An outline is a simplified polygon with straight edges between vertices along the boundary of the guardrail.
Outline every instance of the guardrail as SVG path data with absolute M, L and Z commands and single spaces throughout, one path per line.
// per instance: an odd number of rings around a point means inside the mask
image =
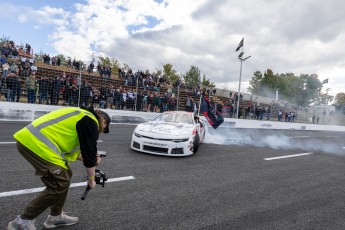
M 345 126 L 324 125 L 310 124 L 286 122 L 265 121 L 225 118 L 225 122 L 218 128 L 233 128 L 256 129 L 268 129 L 291 130 L 308 130 L 331 131 L 345 131 Z M 60 106 L 42 105 L 22 103 L 4 102 L 0 102 L 0 121 L 24 121 L 29 122 L 51 111 L 61 108 L 65 108 L 67 106 Z M 160 113 L 127 111 L 121 110 L 104 109 L 104 111 L 108 113 L 114 123 L 137 124 L 151 120 L 158 116 Z

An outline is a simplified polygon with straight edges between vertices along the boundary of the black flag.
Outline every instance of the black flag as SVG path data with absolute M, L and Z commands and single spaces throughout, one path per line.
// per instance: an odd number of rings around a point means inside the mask
M 328 79 L 326 79 L 322 81 L 322 84 L 328 83 Z
M 239 49 L 243 46 L 244 42 L 244 38 L 242 38 L 242 39 L 238 45 L 237 49 L 236 47 L 236 52 L 240 50 Z
M 200 111 L 205 117 L 211 126 L 215 129 L 224 122 L 224 119 L 222 115 L 217 111 L 216 110 L 205 96 L 200 96 L 202 97 L 201 100 Z

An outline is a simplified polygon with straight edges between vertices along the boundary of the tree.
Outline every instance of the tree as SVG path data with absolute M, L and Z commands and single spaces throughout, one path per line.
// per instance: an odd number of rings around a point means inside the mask
M 169 82 L 175 83 L 179 78 L 179 75 L 178 75 L 176 70 L 174 69 L 172 65 L 167 63 L 168 64 L 163 65 L 163 77 Z
M 304 96 L 306 101 L 308 105 L 311 104 L 323 104 L 322 102 L 322 100 L 323 102 L 321 93 L 322 85 L 316 74 L 311 74 L 313 75 L 306 76 L 305 81 L 305 91 L 306 91 Z
M 248 91 L 252 93 L 253 94 L 257 95 L 261 95 L 261 83 L 263 76 L 261 72 L 260 71 L 256 71 L 255 73 L 254 71 L 254 76 L 252 78 L 249 82 L 250 86 L 248 87 Z
M 334 105 L 338 111 L 341 111 L 344 115 L 345 113 L 345 93 L 341 92 L 343 93 L 339 93 L 335 96 Z
M 274 98 L 276 90 L 280 91 L 279 92 L 279 99 L 282 99 L 298 105 L 305 106 L 312 104 L 319 104 L 322 100 L 322 96 L 320 96 L 322 85 L 318 78 L 318 76 L 314 74 L 310 75 L 302 74 L 300 76 L 296 76 L 292 73 L 280 74 L 274 74 L 272 70 L 269 69 L 263 74 L 259 71 L 254 72 L 254 75 L 250 81 L 250 85 L 247 90 L 253 94 L 262 96 Z
M 183 76 L 185 83 L 185 84 L 187 87 L 194 88 L 201 85 L 200 71 L 198 67 L 194 66 L 191 66 L 190 70 L 186 72 L 187 73 Z
M 60 54 L 56 55 L 56 58 L 59 58 L 60 60 L 61 65 L 65 65 L 66 67 L 67 63 L 67 59 L 68 60 L 63 54 Z
M 206 77 L 204 74 L 202 80 L 201 85 L 204 87 L 216 87 L 215 83 L 211 81 L 209 80 L 211 79 L 206 79 Z
M 101 65 L 105 66 L 109 66 L 111 67 L 111 71 L 113 75 L 118 75 L 118 71 L 120 67 L 120 64 L 118 60 L 114 58 L 105 57 L 99 56 L 99 58 Z

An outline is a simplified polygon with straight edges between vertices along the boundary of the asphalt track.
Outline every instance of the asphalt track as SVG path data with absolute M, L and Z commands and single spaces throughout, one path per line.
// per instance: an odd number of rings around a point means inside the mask
M 88 230 L 103 229 L 184 229 L 333 229 L 345 229 L 345 153 L 344 132 L 279 131 L 267 130 L 218 130 L 208 133 L 207 142 L 201 145 L 197 154 L 191 157 L 175 158 L 156 156 L 135 152 L 129 148 L 133 125 L 111 125 L 111 132 L 107 135 L 101 134 L 98 149 L 107 151 L 108 155 L 99 166 L 113 181 L 106 184 L 104 188 L 98 187 L 90 192 L 84 202 L 80 198 L 85 188 L 81 186 L 71 187 L 65 207 L 65 212 L 80 217 L 80 222 L 76 225 L 63 228 Z M 37 193 L 21 194 L 20 190 L 38 188 L 44 186 L 38 177 L 33 176 L 33 168 L 17 153 L 12 134 L 27 123 L 7 122 L 0 122 L 1 175 L 0 182 L 0 229 L 6 229 L 7 223 L 21 213 L 24 207 Z M 74 162 L 72 166 L 74 174 L 72 183 L 80 183 L 85 176 L 85 170 L 80 162 Z M 43 224 L 48 213 L 46 210 L 36 221 L 37 229 L 44 229 Z M 5 197 L 6 192 L 14 193 Z M 132 178 L 122 180 L 117 178 Z

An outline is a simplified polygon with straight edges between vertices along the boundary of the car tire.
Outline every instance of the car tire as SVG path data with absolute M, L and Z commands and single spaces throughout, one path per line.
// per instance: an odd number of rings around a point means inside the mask
M 193 145 L 193 153 L 195 154 L 198 150 L 200 143 L 200 138 L 198 133 L 197 135 L 196 133 L 195 138 Z

